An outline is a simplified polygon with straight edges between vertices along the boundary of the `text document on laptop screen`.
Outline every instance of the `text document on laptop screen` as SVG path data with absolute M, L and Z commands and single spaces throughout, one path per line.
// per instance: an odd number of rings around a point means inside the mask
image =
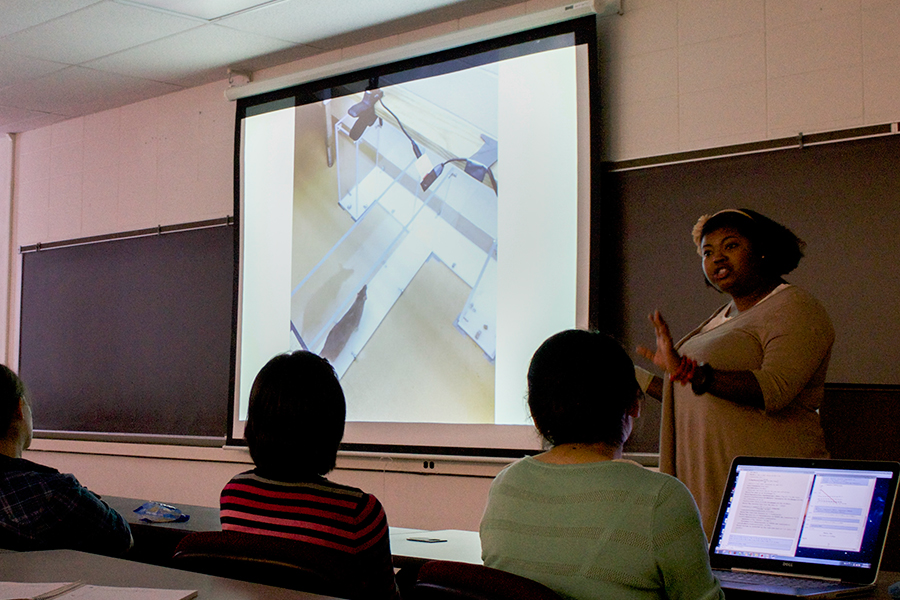
M 888 471 L 841 469 L 793 468 L 756 465 L 739 465 L 714 549 L 717 554 L 863 568 L 868 568 L 879 558 L 878 536 L 882 520 L 891 508 L 886 505 L 894 474 Z
M 531 354 L 549 334 L 587 324 L 588 304 L 592 145 L 591 112 L 596 31 L 593 19 L 581 19 L 491 43 L 426 61 L 299 86 L 291 93 L 239 101 L 239 281 L 232 440 L 242 438 L 250 388 L 257 372 L 274 354 L 303 348 L 324 356 L 334 365 L 348 400 L 345 448 L 429 451 L 471 449 L 520 452 L 540 448 L 525 402 L 525 377 Z

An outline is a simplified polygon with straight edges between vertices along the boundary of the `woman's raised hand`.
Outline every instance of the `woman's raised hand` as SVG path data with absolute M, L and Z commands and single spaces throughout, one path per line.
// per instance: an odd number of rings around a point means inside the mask
M 662 369 L 671 374 L 677 373 L 681 364 L 681 358 L 674 348 L 674 344 L 668 326 L 658 309 L 653 312 L 649 316 L 649 320 L 653 324 L 656 335 L 656 350 L 654 351 L 642 346 L 637 346 L 637 351 L 640 355 L 649 360 Z

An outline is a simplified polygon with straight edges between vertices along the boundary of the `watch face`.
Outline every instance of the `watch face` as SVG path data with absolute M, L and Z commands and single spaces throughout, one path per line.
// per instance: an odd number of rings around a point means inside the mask
M 700 363 L 697 368 L 696 375 L 691 382 L 692 392 L 696 395 L 702 395 L 706 393 L 710 383 L 712 372 L 711 366 L 706 363 Z

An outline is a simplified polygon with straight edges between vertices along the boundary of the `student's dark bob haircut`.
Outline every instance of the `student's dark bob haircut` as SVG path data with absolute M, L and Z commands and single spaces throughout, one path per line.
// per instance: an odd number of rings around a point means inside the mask
M 344 394 L 333 368 L 327 360 L 305 350 L 274 356 L 259 372 L 251 389 L 245 435 L 251 456 L 260 475 L 282 481 L 300 481 L 325 475 L 334 468 L 338 449 L 344 430 L 346 410 Z
M 10 432 L 10 428 L 15 418 L 16 412 L 19 406 L 19 400 L 26 395 L 25 387 L 21 379 L 10 369 L 7 366 L 0 364 L 0 437 L 3 437 Z
M 553 446 L 566 443 L 594 443 L 601 442 L 617 447 L 625 441 L 625 418 L 641 391 L 635 378 L 633 362 L 618 342 L 605 334 L 580 330 L 567 330 L 549 337 L 533 355 L 528 372 L 528 404 L 536 427 L 543 437 Z
M 711 216 L 702 226 L 699 239 L 714 231 L 725 228 L 733 228 L 750 240 L 754 254 L 760 258 L 762 266 L 767 275 L 777 277 L 788 274 L 796 268 L 803 255 L 805 243 L 788 228 L 767 217 L 750 209 L 743 208 L 734 210 L 725 210 Z

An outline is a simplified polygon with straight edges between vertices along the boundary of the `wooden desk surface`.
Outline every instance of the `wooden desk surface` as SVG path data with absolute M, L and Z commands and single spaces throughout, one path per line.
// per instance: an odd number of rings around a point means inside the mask
M 222 578 L 71 550 L 49 550 L 32 552 L 0 552 L 0 573 L 5 580 L 28 582 L 54 582 L 81 581 L 96 585 L 148 588 L 197 590 L 199 599 L 222 600 L 323 600 L 331 597 Z

